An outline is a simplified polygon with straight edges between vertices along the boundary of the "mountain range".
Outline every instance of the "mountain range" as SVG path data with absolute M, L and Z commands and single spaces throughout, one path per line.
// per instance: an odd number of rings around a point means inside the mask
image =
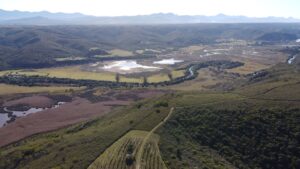
M 133 25 L 146 24 L 178 24 L 201 23 L 291 23 L 300 22 L 300 19 L 293 18 L 291 17 L 287 18 L 279 17 L 264 17 L 260 18 L 256 17 L 236 16 L 231 16 L 220 14 L 215 16 L 193 15 L 178 15 L 171 13 L 159 13 L 147 15 L 125 16 L 117 16 L 113 17 L 105 16 L 95 16 L 87 15 L 79 13 L 53 13 L 45 11 L 39 12 L 12 11 L 0 10 L 0 25 L 112 25 L 119 24 L 124 25 L 129 24 Z

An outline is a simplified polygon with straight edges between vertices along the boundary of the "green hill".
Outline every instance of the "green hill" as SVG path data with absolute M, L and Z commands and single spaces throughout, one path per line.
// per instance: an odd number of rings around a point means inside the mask
M 188 168 L 217 169 L 223 168 L 230 169 L 234 168 L 249 169 L 255 168 L 264 169 L 295 169 L 300 167 L 299 148 L 300 133 L 299 120 L 300 116 L 299 79 L 299 65 L 278 65 L 266 71 L 265 76 L 253 77 L 248 77 L 248 82 L 242 87 L 230 92 L 173 92 L 162 97 L 143 101 L 129 107 L 117 109 L 112 113 L 98 119 L 48 133 L 36 135 L 0 149 L 0 168 L 12 169 L 17 168 L 88 168 L 98 157 L 102 158 L 109 151 L 118 145 L 133 130 L 150 131 L 166 117 L 171 107 L 175 107 L 174 114 L 155 133 L 155 137 L 159 136 L 158 144 L 160 152 L 160 156 L 153 150 L 156 154 L 148 157 L 162 158 L 168 169 Z M 126 153 L 122 153 L 118 158 L 125 160 Z M 111 156 L 116 156 L 119 152 L 115 150 Z

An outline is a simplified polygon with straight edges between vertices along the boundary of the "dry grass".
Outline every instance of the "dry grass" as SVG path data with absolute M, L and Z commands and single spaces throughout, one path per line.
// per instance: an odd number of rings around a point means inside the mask
M 106 52 L 108 52 L 108 54 L 98 55 L 93 56 L 97 58 L 110 57 L 116 57 L 114 56 L 121 57 L 125 57 L 134 56 L 134 53 L 131 51 L 129 51 L 121 49 L 114 49 Z M 92 48 L 89 50 L 94 50 L 99 48 Z
M 46 74 L 50 77 L 65 78 L 75 79 L 94 80 L 114 81 L 115 81 L 115 75 L 114 73 L 104 72 L 90 72 L 81 70 L 80 66 L 70 66 L 68 67 L 53 68 L 41 69 L 37 69 L 37 72 L 41 73 Z
M 110 55 L 117 56 L 124 56 L 122 57 L 129 56 L 133 56 L 133 52 L 125 50 L 119 49 L 114 49 L 109 51 Z
M 66 78 L 80 80 L 90 80 L 111 81 L 116 81 L 116 73 L 102 71 L 104 72 L 93 72 L 82 70 L 80 66 L 65 66 L 67 67 L 48 68 L 40 69 L 16 70 L 2 71 L 0 72 L 0 76 L 2 76 L 6 74 L 17 74 L 29 76 L 33 76 L 35 75 L 51 77 L 62 78 Z M 157 82 L 168 81 L 170 80 L 167 74 L 168 73 L 158 73 L 160 74 L 155 74 L 148 77 L 147 78 L 148 82 L 156 83 Z M 133 77 L 120 75 L 120 82 L 122 82 L 143 83 L 143 77 Z M 184 70 L 179 70 L 181 71 L 172 71 L 173 78 L 176 78 L 184 75 Z
M 244 74 L 248 74 L 271 67 L 271 65 L 268 65 L 264 64 L 248 59 L 243 59 L 241 58 L 236 60 L 244 63 L 244 65 L 236 68 L 226 70 L 229 72 L 234 73 Z
M 95 90 L 93 93 L 94 96 L 100 96 L 107 92 L 108 90 L 104 88 L 100 88 L 100 87 L 96 89 Z
M 167 73 L 159 73 L 161 74 L 156 74 L 148 77 L 148 82 L 154 83 L 166 81 L 169 81 L 170 79 Z M 184 72 L 186 71 L 183 70 L 175 70 L 171 72 L 172 76 L 174 79 L 180 77 L 184 76 Z
M 181 51 L 189 53 L 193 53 L 193 52 L 205 49 L 205 47 L 200 45 L 199 46 L 195 45 L 191 46 L 189 46 L 187 47 L 181 48 Z
M 85 88 L 83 87 L 71 87 L 61 86 L 43 87 L 30 87 L 20 86 L 14 85 L 0 84 L 0 95 L 18 94 L 31 93 L 50 92 L 48 93 L 63 92 L 70 90 L 71 89 L 76 90 L 80 90 Z
M 166 81 L 169 81 L 170 80 L 167 74 L 166 74 L 160 73 L 162 74 L 157 74 L 150 76 L 149 76 L 147 80 L 149 81 L 147 82 L 154 83 Z
M 143 83 L 143 78 L 141 77 L 132 77 L 120 76 L 120 82 L 136 83 Z
M 111 81 L 115 81 L 115 73 L 107 72 L 93 72 L 85 71 L 80 68 L 80 66 L 65 66 L 67 67 L 51 68 L 40 69 L 30 70 L 14 70 L 10 71 L 0 72 L 0 75 L 3 75 L 7 73 L 16 74 L 20 74 L 28 76 L 38 75 L 43 76 L 53 77 L 60 78 L 67 78 L 81 80 L 94 80 Z M 133 80 L 130 81 L 134 81 L 134 78 Z
M 173 73 L 172 74 L 173 78 L 176 78 L 184 76 L 185 70 L 175 70 L 171 72 Z
M 228 72 L 243 74 L 248 74 L 265 69 L 267 69 L 279 63 L 285 62 L 286 60 L 286 56 L 285 54 L 273 52 L 268 49 L 260 50 L 262 49 L 257 49 L 257 50 L 259 53 L 255 55 L 243 54 L 243 56 L 238 56 L 240 55 L 228 57 L 234 61 L 238 61 L 244 63 L 244 66 L 241 66 L 233 69 L 229 69 Z

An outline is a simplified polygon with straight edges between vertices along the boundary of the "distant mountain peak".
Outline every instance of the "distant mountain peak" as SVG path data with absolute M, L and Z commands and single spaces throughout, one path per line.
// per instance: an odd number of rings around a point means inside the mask
M 172 13 L 155 13 L 150 15 L 161 15 L 174 16 L 178 16 L 176 14 Z
M 220 13 L 217 15 L 216 16 L 220 17 L 224 17 L 228 16 L 222 13 Z
M 86 15 L 79 13 L 53 13 L 46 11 L 35 12 L 17 11 L 7 11 L 0 9 L 0 24 L 5 25 L 9 24 L 20 25 L 40 25 L 42 22 L 42 25 L 95 25 L 120 24 L 176 24 L 199 23 L 296 23 L 300 23 L 300 20 L 291 17 L 287 18 L 281 17 L 266 17 L 262 18 L 241 16 L 229 16 L 222 13 L 218 14 L 214 16 L 194 15 L 179 15 L 172 13 L 156 13 L 148 15 L 127 16 L 109 17 L 101 16 L 101 17 Z M 22 20 L 27 20 L 31 22 L 25 22 Z

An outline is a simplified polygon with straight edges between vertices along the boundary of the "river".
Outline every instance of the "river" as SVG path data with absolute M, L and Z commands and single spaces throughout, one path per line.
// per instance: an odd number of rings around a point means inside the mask
M 296 59 L 297 55 L 292 56 L 291 58 L 289 58 L 287 62 L 289 63 L 287 64 L 292 64 L 295 59 Z

